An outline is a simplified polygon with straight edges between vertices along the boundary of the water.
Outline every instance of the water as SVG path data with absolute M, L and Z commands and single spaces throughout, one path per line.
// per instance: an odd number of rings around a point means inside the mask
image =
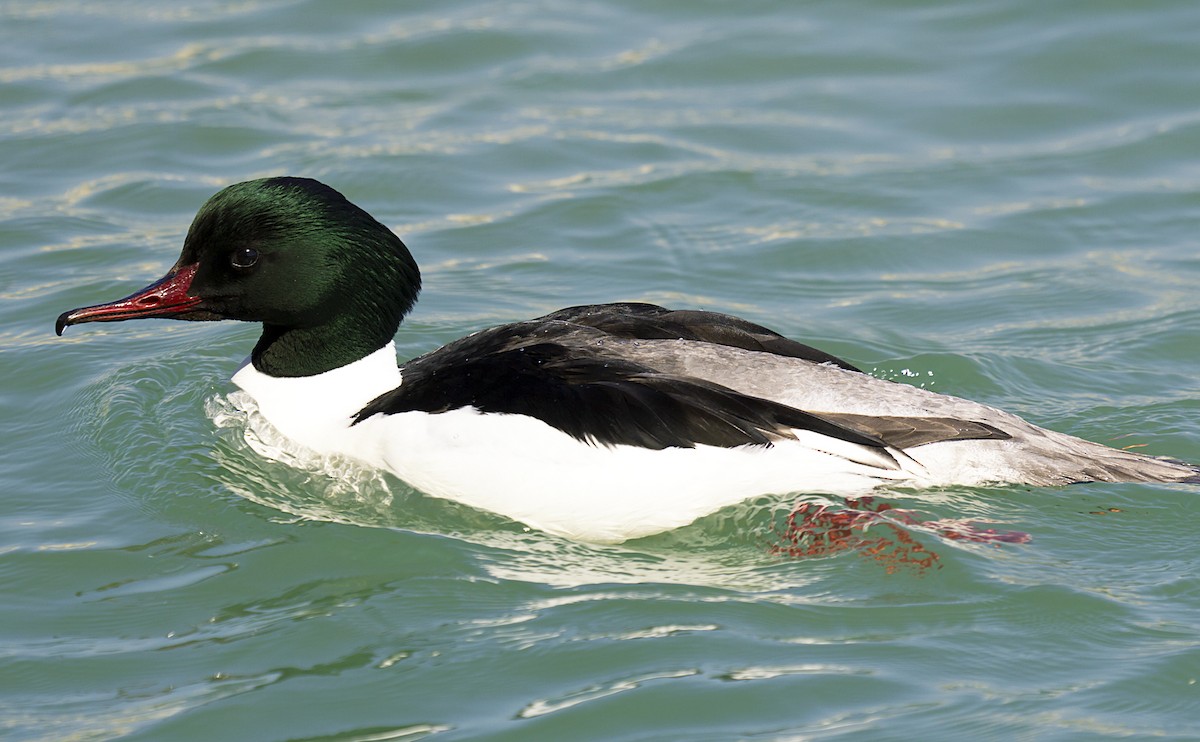
M 851 550 L 814 558 L 779 551 L 791 502 L 750 502 L 669 534 L 615 547 L 571 543 L 429 497 L 345 462 L 272 462 L 256 453 L 228 404 L 228 376 L 257 336 L 252 326 L 145 322 L 51 330 L 59 311 L 124 295 L 164 273 L 198 205 L 223 184 L 273 174 L 310 175 L 332 184 L 403 235 L 426 272 L 425 296 L 397 339 L 406 358 L 486 325 L 584 302 L 626 299 L 737 312 L 891 378 L 989 402 L 1060 431 L 1200 462 L 1200 263 L 1195 220 L 1200 184 L 1200 6 L 1187 2 L 764 3 L 632 2 L 179 2 L 0 2 L 0 300 L 3 368 L 0 527 L 0 736 L 13 740 L 817 739 L 821 740 L 1200 738 L 1200 562 L 1194 542 L 1200 507 L 1195 486 L 1083 485 L 1061 490 L 1008 487 L 883 494 L 881 501 L 920 511 L 921 519 L 971 519 L 1032 536 L 1028 543 L 970 544 L 909 527 L 900 531 L 938 558 L 925 569 Z

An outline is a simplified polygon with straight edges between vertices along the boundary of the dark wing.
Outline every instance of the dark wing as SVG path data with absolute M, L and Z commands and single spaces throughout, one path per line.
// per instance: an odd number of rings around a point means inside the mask
M 522 323 L 483 331 L 404 365 L 401 386 L 369 403 L 356 416 L 355 423 L 377 414 L 395 414 L 412 411 L 438 413 L 469 406 L 486 413 L 520 414 L 536 418 L 578 439 L 605 445 L 624 444 L 656 449 L 670 447 L 768 445 L 774 440 L 793 437 L 793 429 L 808 430 L 880 450 L 886 445 L 879 439 L 812 414 L 702 380 L 662 374 L 639 364 L 537 336 L 521 338 Z
M 532 321 L 499 326 L 470 335 L 403 365 L 401 386 L 373 400 L 355 415 L 355 424 L 374 415 L 420 411 L 434 414 L 469 406 L 485 413 L 521 414 L 540 420 L 580 440 L 605 445 L 623 444 L 655 449 L 670 447 L 768 445 L 773 441 L 795 437 L 793 430 L 806 430 L 866 447 L 895 464 L 886 447 L 901 449 L 938 441 L 1009 438 L 1007 434 L 987 424 L 940 417 L 881 417 L 836 413 L 811 413 L 697 378 L 665 373 L 614 354 L 597 341 L 607 337 L 630 339 L 679 338 L 716 343 L 853 368 L 840 360 L 737 318 L 706 312 L 675 312 L 647 304 L 617 304 L 568 308 Z
M 560 310 L 534 321 L 561 321 L 597 328 L 612 336 L 627 339 L 681 339 L 706 342 L 801 359 L 817 363 L 829 363 L 848 370 L 861 371 L 848 362 L 820 350 L 785 337 L 767 328 L 734 316 L 713 312 L 690 310 L 671 310 L 647 303 L 614 303 L 572 307 Z

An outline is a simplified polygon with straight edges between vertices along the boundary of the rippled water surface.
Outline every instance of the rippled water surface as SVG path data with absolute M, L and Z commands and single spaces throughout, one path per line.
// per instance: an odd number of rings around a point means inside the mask
M 125 295 L 166 271 L 199 204 L 224 184 L 271 174 L 311 175 L 335 186 L 402 235 L 425 270 L 425 296 L 396 339 L 405 358 L 490 324 L 584 302 L 625 299 L 734 312 L 826 349 L 884 377 L 986 401 L 1072 435 L 1200 462 L 1200 4 L 1066 1 L 726 3 L 663 0 L 382 2 L 0 1 L 0 356 L 3 360 L 0 528 L 0 736 L 14 740 L 813 739 L 817 740 L 1200 738 L 1200 493 L 1195 486 L 1082 485 L 1060 490 L 1017 487 L 881 493 L 880 500 L 928 519 L 967 520 L 1031 536 L 1027 543 L 967 543 L 919 526 L 876 526 L 894 559 L 862 547 L 808 557 L 787 540 L 792 498 L 745 503 L 675 532 L 614 547 L 572 543 L 415 492 L 397 480 L 338 461 L 312 462 L 259 435 L 229 402 L 229 375 L 257 337 L 253 326 L 149 321 L 51 331 L 62 310 Z

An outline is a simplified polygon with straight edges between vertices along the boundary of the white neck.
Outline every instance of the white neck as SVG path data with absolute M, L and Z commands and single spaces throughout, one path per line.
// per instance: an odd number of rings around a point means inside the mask
M 258 371 L 247 359 L 232 377 L 233 383 L 251 396 L 257 404 L 262 415 L 285 436 L 305 446 L 318 451 L 341 450 L 344 436 L 338 435 L 349 429 L 355 414 L 376 397 L 399 386 L 402 378 L 397 364 L 394 342 L 390 342 L 384 347 L 353 363 L 315 376 L 299 377 L 274 377 Z

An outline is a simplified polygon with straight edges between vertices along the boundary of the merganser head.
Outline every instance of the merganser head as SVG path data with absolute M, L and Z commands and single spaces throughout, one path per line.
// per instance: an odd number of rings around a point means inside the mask
M 340 367 L 376 351 L 392 339 L 401 321 L 414 304 L 420 288 L 419 268 L 400 238 L 333 188 L 308 178 L 278 177 L 233 184 L 210 198 L 198 212 L 187 234 L 180 258 L 162 279 L 122 300 L 66 311 L 57 320 L 56 331 L 60 336 L 67 325 L 153 317 L 189 320 L 231 319 L 264 323 L 263 333 L 251 356 L 256 369 L 274 376 L 308 376 Z

